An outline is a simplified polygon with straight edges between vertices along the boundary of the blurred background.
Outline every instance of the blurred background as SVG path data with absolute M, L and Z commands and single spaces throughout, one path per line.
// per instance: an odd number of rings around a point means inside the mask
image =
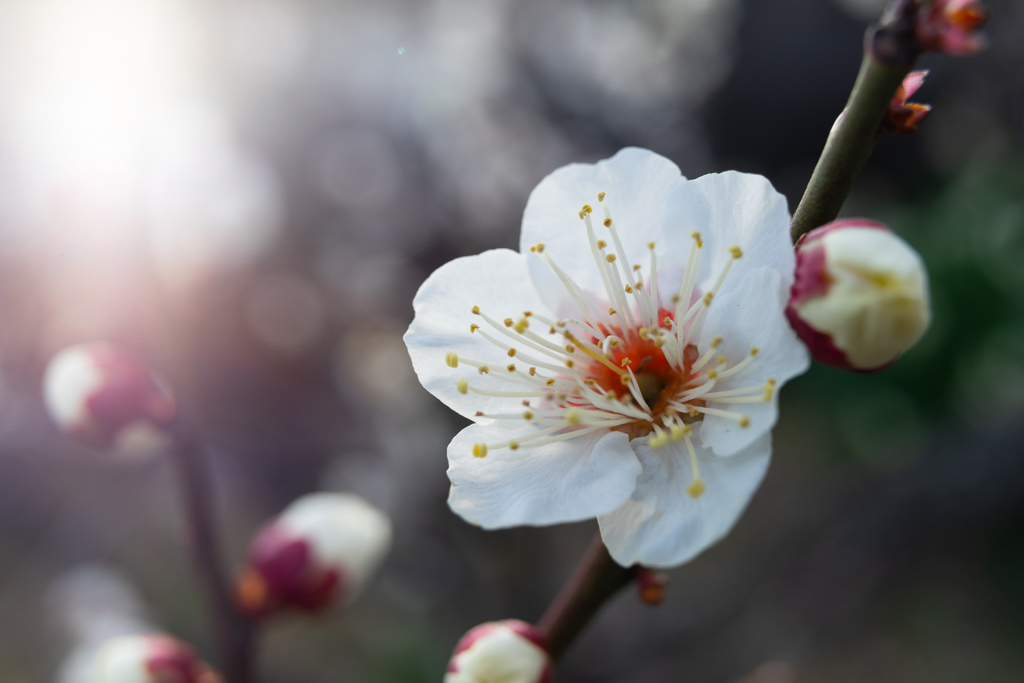
M 731 168 L 767 175 L 795 206 L 858 68 L 863 28 L 880 10 L 879 0 L 676 0 L 590 1 L 496 0 L 0 0 L 0 676 L 6 683 L 90 683 L 81 666 L 102 637 L 147 625 L 167 629 L 212 655 L 213 645 L 189 558 L 184 555 L 173 471 L 160 458 L 103 456 L 70 443 L 48 422 L 39 391 L 45 362 L 65 345 L 106 338 L 135 349 L 168 377 L 209 441 L 227 553 L 238 568 L 253 530 L 297 496 L 317 489 L 354 491 L 389 512 L 396 526 L 396 548 L 363 598 L 344 614 L 279 619 L 266 630 L 260 664 L 266 682 L 437 682 L 456 639 L 473 624 L 506 616 L 535 621 L 575 564 L 596 528 L 593 523 L 484 533 L 448 511 L 445 444 L 463 424 L 416 383 L 402 341 L 416 288 L 431 271 L 453 257 L 516 244 L 527 193 L 563 163 L 598 160 L 632 144 L 672 157 L 689 177 Z M 936 107 L 917 135 L 883 139 L 843 213 L 885 219 L 924 254 L 931 271 L 936 321 L 923 341 L 886 373 L 859 377 L 818 367 L 785 388 L 773 468 L 736 531 L 693 563 L 675 570 L 665 605 L 650 609 L 625 590 L 564 661 L 560 681 L 742 683 L 1021 681 L 1024 675 L 1024 199 L 1024 5 L 1014 0 L 989 0 L 991 50 L 971 59 L 927 56 L 930 78 L 915 98 Z

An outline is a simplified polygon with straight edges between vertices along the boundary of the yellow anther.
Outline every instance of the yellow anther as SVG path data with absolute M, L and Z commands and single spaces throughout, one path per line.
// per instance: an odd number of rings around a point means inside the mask
M 621 360 L 621 365 L 622 367 L 626 367 L 627 365 L 631 365 L 632 361 L 633 360 L 628 357 L 626 357 Z
M 476 411 L 474 415 L 477 417 L 481 417 L 485 416 L 485 413 L 482 411 L 478 411 L 480 410 Z
M 660 337 L 655 340 L 655 346 L 658 348 L 662 348 L 666 343 L 665 339 L 661 337 Z
M 565 362 L 566 367 L 570 369 L 574 368 L 574 362 L 571 358 Z
M 699 478 L 686 487 L 686 489 L 688 494 L 695 499 L 700 497 L 705 491 L 705 485 Z
M 567 424 L 572 425 L 579 425 L 582 419 L 580 411 L 574 408 L 567 411 L 565 417 Z
M 774 385 L 770 384 L 766 384 L 763 395 L 763 401 L 768 402 L 772 399 L 774 390 Z
M 608 312 L 609 315 L 615 315 L 617 312 L 615 308 L 609 307 Z
M 648 438 L 648 446 L 653 449 L 656 450 L 664 446 L 668 441 L 668 435 L 665 431 L 660 431 Z
M 473 306 L 471 310 L 472 313 L 476 315 L 480 315 L 480 308 L 477 306 Z
M 619 340 L 617 339 L 611 339 L 608 343 L 611 348 L 617 348 L 619 345 Z
M 697 247 L 700 248 L 702 247 L 703 243 L 700 232 L 695 231 L 691 233 L 691 236 L 696 242 Z
M 599 202 L 603 202 L 606 195 L 606 192 L 602 191 L 597 193 L 597 198 Z
M 513 373 L 517 370 L 515 364 L 509 364 L 506 369 L 509 371 L 507 372 Z
M 616 261 L 616 257 L 615 254 L 609 254 L 605 257 L 607 262 L 612 263 Z
M 666 327 L 667 327 L 671 326 L 672 322 L 672 321 L 671 317 L 667 316 L 662 320 L 662 324 Z
M 477 330 L 480 329 L 480 326 L 475 324 L 471 324 L 470 327 L 470 332 L 473 333 Z
M 671 296 L 671 301 L 674 303 L 678 303 L 680 299 L 679 295 L 678 294 Z
M 555 379 L 551 378 L 547 380 L 546 380 L 545 384 L 550 387 L 555 385 Z
M 549 334 L 556 334 L 556 330 L 553 326 L 549 328 Z
M 562 328 L 566 327 L 566 322 L 564 321 L 556 321 L 556 326 L 560 328 Z
M 717 365 L 725 365 L 726 363 L 724 356 L 720 355 L 719 355 L 716 360 Z
M 716 348 L 721 345 L 724 339 L 720 334 L 719 336 L 714 337 L 711 343 L 711 348 Z
M 531 376 L 535 376 L 537 372 L 536 367 L 530 367 L 528 373 Z
M 485 374 L 489 374 L 489 367 L 487 366 L 482 366 L 478 368 L 478 373 L 482 375 Z
M 620 375 L 620 380 L 621 384 L 625 385 L 629 385 L 631 383 L 631 379 L 629 375 L 627 374 L 624 374 Z
M 603 249 L 607 247 L 607 243 L 603 240 L 599 240 L 595 243 L 598 249 Z
M 523 416 L 524 420 L 532 420 L 534 416 L 533 412 L 526 410 L 528 411 L 524 411 Z
M 576 348 L 573 344 L 569 344 L 565 346 L 566 351 L 569 353 L 574 353 L 576 349 Z
M 710 306 L 711 303 L 715 295 L 711 292 L 708 292 L 703 298 L 703 302 L 705 306 Z
M 465 379 L 460 379 L 457 383 L 457 390 L 462 394 L 468 394 L 468 381 Z
M 670 428 L 670 433 L 671 437 L 674 442 L 678 442 L 685 436 L 686 432 L 684 425 L 680 424 L 673 424 Z
M 730 253 L 734 259 L 738 259 L 742 257 L 743 253 L 739 246 L 732 246 L 728 249 Z
M 649 249 L 653 250 L 655 247 L 655 242 L 652 241 L 647 243 L 647 245 Z
M 581 210 L 578 213 L 580 220 L 584 220 L 586 216 L 587 215 L 585 211 Z
M 513 440 L 511 440 L 508 446 L 510 450 L 517 450 L 519 447 L 519 443 Z
M 513 347 L 508 349 L 507 354 L 510 357 L 515 357 L 517 350 Z
M 604 226 L 610 228 L 612 224 L 612 220 L 610 218 L 606 218 L 603 222 Z
M 625 293 L 630 294 L 634 292 L 633 288 L 629 285 L 627 284 L 624 288 Z
M 459 364 L 459 359 L 457 353 L 450 351 L 446 353 L 445 360 L 447 365 L 452 368 L 457 368 Z
M 532 311 L 524 311 L 524 315 L 525 317 L 529 317 L 533 316 L 533 315 Z
M 583 211 L 587 214 L 589 214 L 593 212 L 592 208 L 589 204 L 585 204 L 582 208 Z
M 523 406 L 529 407 L 530 405 L 530 401 L 528 400 L 524 400 L 521 402 Z
M 514 323 L 514 321 L 510 318 L 506 318 L 503 322 L 506 327 L 512 327 Z
M 545 248 L 545 244 L 541 242 L 535 245 L 535 249 L 537 253 L 543 253 Z
M 709 369 L 706 374 L 706 376 L 710 379 L 715 379 L 719 376 L 718 375 L 717 371 L 713 369 Z
M 759 348 L 757 347 L 752 347 L 750 351 L 750 355 L 752 356 L 756 356 L 759 352 Z
M 776 384 L 776 380 L 772 378 L 770 378 L 767 380 L 767 384 L 770 386 L 774 387 Z
M 749 426 L 750 422 L 750 418 L 746 416 L 741 416 L 738 423 L 741 428 L 745 428 Z
M 693 418 L 696 418 L 700 416 L 700 413 L 695 407 L 692 406 L 688 407 L 688 415 Z
M 486 457 L 487 453 L 487 445 L 483 443 L 474 443 L 472 449 L 472 454 L 475 456 L 473 457 L 482 458 Z
M 634 264 L 632 268 L 634 271 L 638 271 L 641 270 L 641 265 L 639 264 Z
M 642 282 L 638 282 L 636 286 L 636 289 L 641 290 L 643 289 L 643 284 Z
M 522 334 L 529 326 L 529 322 L 526 317 L 522 317 L 514 324 L 513 328 L 517 333 Z

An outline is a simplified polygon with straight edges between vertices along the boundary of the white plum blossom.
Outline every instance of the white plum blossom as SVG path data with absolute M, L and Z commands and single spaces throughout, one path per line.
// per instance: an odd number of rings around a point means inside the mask
M 475 423 L 461 431 L 449 445 L 450 507 L 467 520 L 487 528 L 560 523 L 597 517 L 605 545 L 618 563 L 668 567 L 685 562 L 728 533 L 761 481 L 770 460 L 770 432 L 777 419 L 777 393 L 784 382 L 807 369 L 809 357 L 783 316 L 795 268 L 786 201 L 763 177 L 731 171 L 687 181 L 672 162 L 648 150 L 628 148 L 597 164 L 573 164 L 554 171 L 531 194 L 523 217 L 520 253 L 502 248 L 455 260 L 434 271 L 414 298 L 415 318 L 405 337 L 418 378 L 441 401 Z

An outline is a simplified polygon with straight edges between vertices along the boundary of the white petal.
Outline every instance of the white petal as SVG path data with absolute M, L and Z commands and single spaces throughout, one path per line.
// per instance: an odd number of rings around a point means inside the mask
M 637 564 L 661 568 L 673 567 L 688 561 L 723 537 L 735 524 L 762 480 L 770 460 L 770 434 L 764 434 L 755 444 L 730 458 L 720 458 L 696 444 L 701 477 L 706 489 L 696 500 L 685 489 L 694 480 L 684 443 L 670 443 L 657 450 L 650 449 L 643 438 L 635 440 L 631 444 L 643 466 L 636 488 L 629 500 L 612 512 L 598 518 L 603 539 L 612 557 L 622 566 Z
M 640 263 L 646 268 L 649 261 L 648 242 L 655 241 L 659 259 L 671 257 L 680 250 L 667 242 L 670 236 L 663 231 L 662 219 L 668 195 L 685 180 L 676 165 L 666 158 L 647 150 L 636 148 L 625 148 L 612 157 L 594 164 L 573 164 L 560 168 L 544 178 L 531 194 L 524 212 L 520 244 L 523 252 L 528 253 L 531 246 L 543 241 L 547 253 L 585 290 L 604 298 L 605 288 L 591 252 L 585 227 L 578 214 L 584 204 L 591 204 L 596 237 L 609 243 L 608 253 L 613 253 L 613 244 L 603 223 L 604 216 L 597 198 L 597 192 L 606 192 L 610 211 L 630 264 Z M 539 290 L 552 309 L 565 314 L 568 300 L 563 287 L 540 259 L 530 258 L 530 270 Z M 679 239 L 673 230 L 671 239 Z
M 787 289 L 792 284 L 795 258 L 789 234 L 790 218 L 785 197 L 776 191 L 767 179 L 759 175 L 730 171 L 722 173 L 709 174 L 688 182 L 685 187 L 676 189 L 667 204 L 665 221 L 667 225 L 677 225 L 688 237 L 692 230 L 699 230 L 705 242 L 702 252 L 700 275 L 698 285 L 702 292 L 709 291 L 730 256 L 729 250 L 733 245 L 741 248 L 743 256 L 733 269 L 720 292 L 724 293 L 732 289 L 740 278 L 735 277 L 743 272 L 762 267 L 771 268 L 781 273 Z M 705 206 L 695 209 L 694 189 L 706 199 Z M 695 223 L 701 217 L 702 223 Z
M 495 249 L 478 255 L 455 259 L 436 270 L 422 285 L 413 301 L 415 317 L 404 338 L 420 383 L 436 397 L 461 415 L 472 418 L 477 411 L 491 412 L 522 411 L 521 399 L 487 397 L 472 393 L 462 394 L 457 391 L 458 380 L 465 377 L 472 386 L 495 390 L 515 390 L 521 388 L 499 379 L 512 359 L 501 349 L 489 342 L 479 333 L 470 334 L 470 325 L 476 323 L 489 335 L 500 338 L 501 334 L 492 328 L 479 316 L 472 314 L 473 305 L 494 319 L 502 322 L 507 316 L 517 319 L 527 310 L 548 315 L 548 310 L 540 300 L 527 273 L 526 257 L 508 249 Z M 463 364 L 453 369 L 446 364 L 446 353 L 454 351 L 458 356 L 493 365 L 491 374 L 482 375 L 473 367 Z
M 641 468 L 629 445 L 627 436 L 618 432 L 600 431 L 574 439 L 531 448 L 507 449 L 491 449 L 484 459 L 472 456 L 472 444 L 488 443 L 528 434 L 535 429 L 526 427 L 513 432 L 482 425 L 471 425 L 457 435 L 448 447 L 449 468 L 448 474 L 452 484 L 449 500 L 450 507 L 469 522 L 488 528 L 499 528 L 520 525 L 544 525 L 588 519 L 612 510 L 628 497 L 633 490 Z
M 699 434 L 702 444 L 721 456 L 730 456 L 746 448 L 773 427 L 778 417 L 778 392 L 787 380 L 806 371 L 810 363 L 807 351 L 790 327 L 784 315 L 788 286 L 777 271 L 761 268 L 747 274 L 731 292 L 714 300 L 704 323 L 699 347 L 706 350 L 715 336 L 722 335 L 723 341 L 719 350 L 730 366 L 742 362 L 756 346 L 758 352 L 752 364 L 717 385 L 714 390 L 727 390 L 763 384 L 770 378 L 776 382 L 771 399 L 765 402 L 735 404 L 708 400 L 709 407 L 741 413 L 751 419 L 748 427 L 741 427 L 735 419 L 711 415 L 705 415 Z

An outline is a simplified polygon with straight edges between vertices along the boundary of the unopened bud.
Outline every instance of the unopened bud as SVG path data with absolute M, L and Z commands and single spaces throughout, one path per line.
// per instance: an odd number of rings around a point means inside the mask
M 99 448 L 115 447 L 120 438 L 136 427 L 153 429 L 166 426 L 175 416 L 175 403 L 167 388 L 140 359 L 109 344 L 100 342 L 73 346 L 60 351 L 50 362 L 46 370 L 43 386 L 44 399 L 51 418 L 66 433 L 85 444 Z
M 237 581 L 237 597 L 240 607 L 251 616 L 261 616 L 288 609 L 316 612 L 334 603 L 352 601 L 366 584 L 391 547 L 391 523 L 387 516 L 355 495 L 335 493 L 316 493 L 299 498 L 261 529 L 250 545 L 248 565 Z
M 915 30 L 918 46 L 923 50 L 942 52 L 953 55 L 969 55 L 982 51 L 987 45 L 987 39 L 980 29 L 987 19 L 987 10 L 976 0 L 934 0 L 930 5 L 919 10 Z
M 786 313 L 792 326 L 817 360 L 831 366 L 867 373 L 884 368 L 918 340 L 928 327 L 931 316 L 926 269 L 923 261 L 916 251 L 882 224 L 864 219 L 848 219 L 834 222 L 808 233 L 797 245 L 796 273 Z
M 666 574 L 644 567 L 638 567 L 635 580 L 639 598 L 646 604 L 652 606 L 659 606 L 664 600 L 669 580 Z
M 221 683 L 221 678 L 207 665 L 198 656 L 190 646 L 172 637 L 160 634 L 143 635 L 118 637 L 107 642 L 97 652 L 92 680 L 97 683 Z
M 887 113 L 882 125 L 883 130 L 897 134 L 908 134 L 917 130 L 917 126 L 929 115 L 932 109 L 930 105 L 908 101 L 923 84 L 928 72 L 927 70 L 911 71 L 904 79 L 891 100 Z
M 444 683 L 487 683 L 500 680 L 504 683 L 551 683 L 554 673 L 545 638 L 536 627 L 518 620 L 506 620 L 498 622 L 489 622 L 475 627 L 463 636 L 457 645 L 449 663 Z

